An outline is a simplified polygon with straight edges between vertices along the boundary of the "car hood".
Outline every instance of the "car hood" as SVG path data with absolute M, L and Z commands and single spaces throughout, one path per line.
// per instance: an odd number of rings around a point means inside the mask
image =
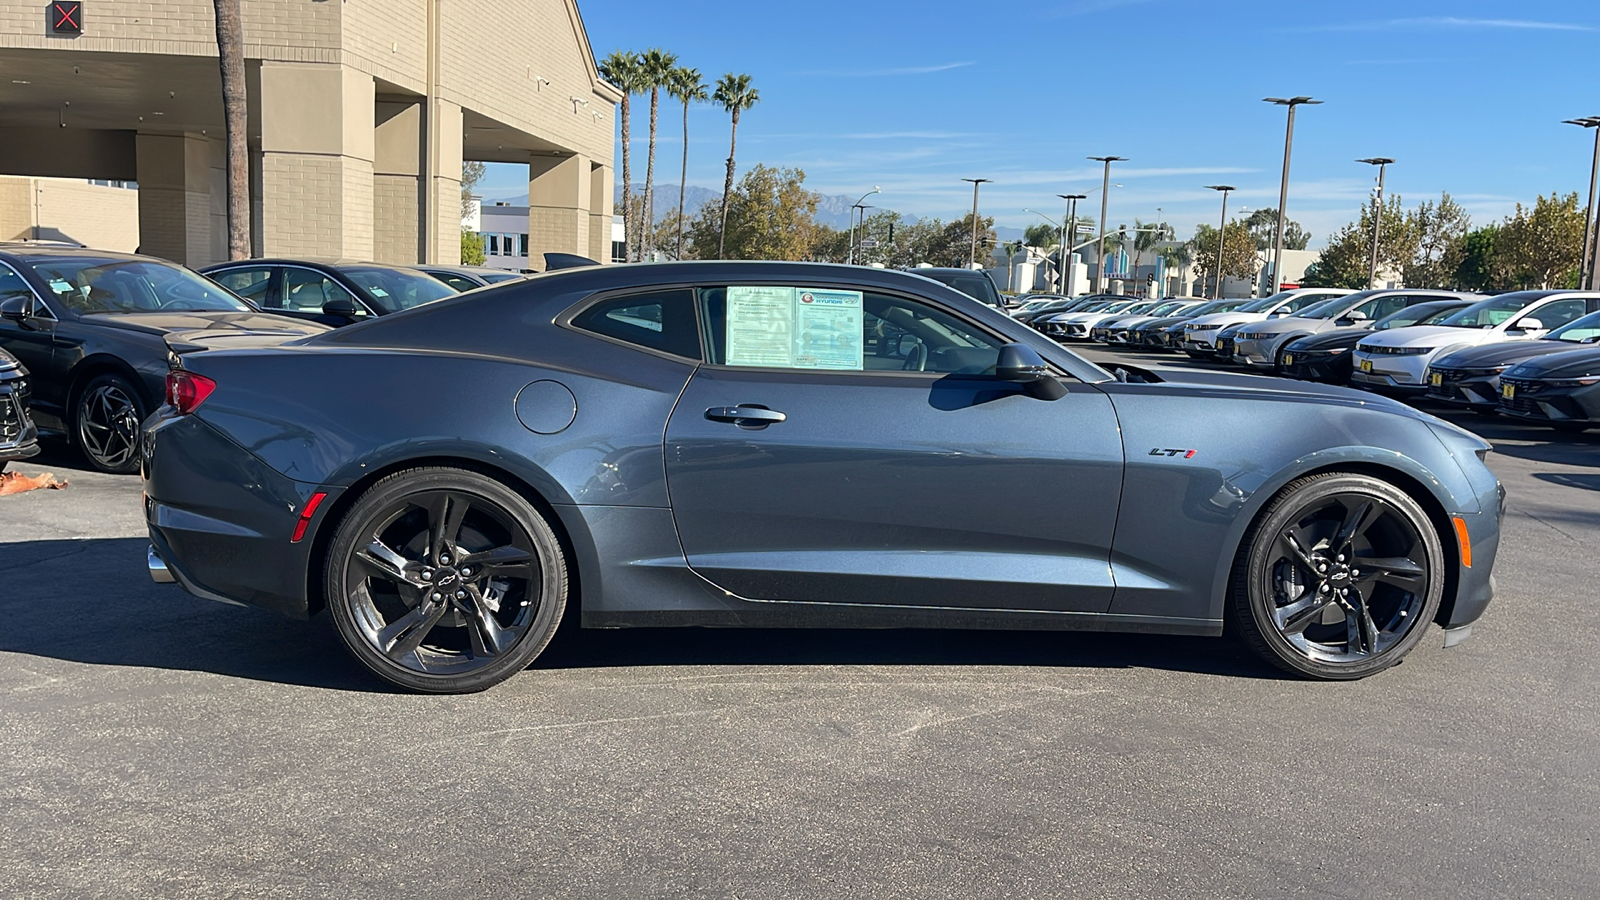
M 1600 375 L 1600 347 L 1590 347 L 1585 349 L 1571 350 L 1541 356 L 1522 363 L 1504 373 L 1504 377 L 1539 379 L 1579 378 Z
M 1298 331 L 1315 331 L 1326 328 L 1331 324 L 1331 320 L 1317 319 L 1309 319 L 1294 317 L 1284 317 L 1277 319 L 1271 319 L 1252 326 L 1248 330 L 1253 333 L 1276 334 L 1283 334 Z
M 1270 396 L 1303 401 L 1342 405 L 1356 405 L 1393 412 L 1428 421 L 1435 418 L 1396 400 L 1369 392 L 1320 383 L 1196 369 L 1162 369 L 1159 374 L 1169 385 L 1246 392 L 1254 396 Z
M 222 333 L 259 332 L 285 335 L 284 340 L 316 334 L 329 330 L 328 326 L 289 317 L 256 312 L 223 312 L 170 311 L 131 313 L 100 313 L 80 316 L 79 321 L 97 326 L 159 335 L 180 332 L 205 332 Z
M 1342 328 L 1296 339 L 1288 345 L 1287 350 L 1304 352 L 1354 348 L 1358 342 L 1372 335 L 1370 330 L 1362 328 Z
M 1166 316 L 1168 317 L 1149 318 L 1138 323 L 1139 327 L 1152 329 L 1188 321 L 1193 317 L 1179 316 Z
M 1487 368 L 1514 365 L 1537 357 L 1584 349 L 1584 345 L 1573 342 L 1550 339 L 1504 341 L 1450 352 L 1438 358 L 1433 365 L 1440 368 Z
M 1360 343 L 1380 347 L 1412 347 L 1467 346 L 1481 344 L 1503 339 L 1503 333 L 1492 329 L 1479 329 L 1424 325 L 1403 327 L 1375 333 L 1364 339 Z
M 1263 313 L 1246 313 L 1231 312 L 1227 313 L 1215 313 L 1191 319 L 1188 324 L 1200 328 L 1218 328 L 1231 325 L 1262 321 L 1266 319 L 1267 315 Z

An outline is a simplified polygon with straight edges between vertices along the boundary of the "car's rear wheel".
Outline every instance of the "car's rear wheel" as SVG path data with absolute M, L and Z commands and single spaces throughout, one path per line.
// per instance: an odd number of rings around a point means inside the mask
M 1331 680 L 1356 680 L 1396 664 L 1417 645 L 1440 606 L 1446 566 L 1440 536 L 1417 501 L 1393 485 L 1373 477 L 1352 473 L 1329 473 L 1296 480 L 1273 499 L 1247 535 L 1235 565 L 1231 600 L 1234 621 L 1245 641 L 1268 662 L 1300 676 Z
M 121 376 L 108 373 L 95 376 L 79 391 L 73 407 L 72 434 L 74 441 L 89 463 L 99 471 L 117 474 L 135 473 L 139 467 L 138 437 L 140 425 L 146 413 L 145 404 L 136 388 Z
M 545 648 L 560 622 L 568 592 L 567 562 L 551 525 L 525 497 L 485 474 L 450 468 L 423 468 L 396 473 L 377 482 L 352 505 L 338 527 L 326 558 L 325 576 L 326 602 L 340 635 L 357 659 L 383 678 L 410 690 L 433 693 L 462 693 L 483 690 L 522 670 Z

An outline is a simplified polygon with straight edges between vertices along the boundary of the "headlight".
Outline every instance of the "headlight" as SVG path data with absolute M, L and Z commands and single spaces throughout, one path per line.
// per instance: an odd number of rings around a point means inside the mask
M 1593 385 L 1600 382 L 1600 375 L 1596 375 L 1570 379 L 1558 379 L 1546 381 L 1545 384 L 1553 388 L 1573 388 Z
M 1239 332 L 1234 336 L 1239 340 L 1262 340 L 1271 338 L 1275 334 L 1264 332 Z

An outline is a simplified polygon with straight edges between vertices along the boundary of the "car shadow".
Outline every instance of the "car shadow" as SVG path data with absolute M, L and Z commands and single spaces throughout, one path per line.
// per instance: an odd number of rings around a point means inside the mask
M 195 598 L 175 585 L 156 585 L 145 576 L 145 539 L 38 541 L 0 544 L 0 620 L 0 651 L 88 664 L 210 673 L 229 677 L 343 691 L 390 693 L 397 691 L 353 661 L 325 616 L 306 622 Z M 581 629 L 569 618 L 533 669 L 554 670 L 640 666 L 826 665 L 995 666 L 1106 669 L 1152 668 L 1233 677 L 1278 679 L 1283 676 L 1231 640 L 1173 636 L 1041 631 L 778 629 Z
M 67 439 L 55 436 L 47 436 L 39 440 L 40 453 L 26 460 L 26 464 L 58 470 L 68 470 L 100 474 Z
M 1600 474 L 1537 473 L 1533 473 L 1533 477 L 1539 480 L 1558 485 L 1594 491 L 1600 491 Z

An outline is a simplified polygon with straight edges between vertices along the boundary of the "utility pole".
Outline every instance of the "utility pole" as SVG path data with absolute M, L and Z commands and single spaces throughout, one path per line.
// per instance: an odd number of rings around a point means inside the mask
M 872 190 L 863 195 L 852 207 L 850 236 L 847 254 L 847 263 L 854 264 L 856 255 L 855 221 L 855 209 L 861 209 L 862 225 L 864 233 L 864 225 L 865 209 L 870 207 L 861 206 L 868 196 L 880 193 L 880 188 L 876 185 Z
M 1379 167 L 1373 214 L 1374 219 L 1372 245 L 1369 273 L 1368 288 L 1373 288 L 1376 278 L 1383 205 L 1384 180 L 1386 165 L 1395 162 L 1390 158 L 1367 158 L 1356 161 Z
M 982 183 L 989 183 L 991 179 L 981 178 L 964 178 L 960 180 L 972 183 L 974 187 L 974 195 L 972 211 L 972 231 L 971 250 L 969 256 L 969 268 L 976 266 L 978 238 L 978 204 L 979 188 Z
M 1062 228 L 1061 263 L 1061 293 L 1065 296 L 1069 296 L 1069 284 L 1070 248 L 1076 239 L 1077 222 L 1076 217 L 1076 204 L 1078 200 L 1087 199 L 1087 194 L 1060 194 L 1056 195 L 1067 202 L 1066 217 L 1063 222 Z
M 1288 107 L 1284 159 L 1280 190 L 1272 264 L 1272 274 L 1269 295 L 1278 293 L 1282 281 L 1281 274 L 1281 266 L 1286 218 L 1286 206 L 1295 118 L 1295 110 L 1298 105 L 1316 105 L 1323 102 L 1304 96 L 1298 96 L 1293 98 L 1264 98 L 1264 102 Z
M 1126 161 L 1126 158 L 1111 156 L 1103 157 L 1087 157 L 1092 161 L 1101 161 L 1104 165 L 1103 183 L 1101 189 L 1102 201 L 1099 225 L 1096 269 L 1092 283 L 1092 290 L 1096 293 L 1100 292 L 1104 266 L 1104 240 L 1107 214 L 1109 187 L 1109 174 L 1111 164 L 1116 161 Z
M 1600 253 L 1600 247 L 1595 246 L 1600 237 L 1600 228 L 1596 222 L 1596 193 L 1597 179 L 1600 179 L 1600 117 L 1587 117 L 1578 119 L 1564 120 L 1564 124 L 1571 124 L 1596 129 L 1594 158 L 1592 165 L 1588 204 L 1586 211 L 1586 226 L 1579 289 L 1593 290 L 1596 284 L 1596 268 L 1600 268 L 1596 258 Z
M 1216 275 L 1213 291 L 1213 299 L 1219 299 L 1222 286 L 1222 260 L 1225 243 L 1227 218 L 1226 217 L 1228 193 L 1237 188 L 1230 185 L 1210 185 L 1206 188 L 1222 192 L 1222 207 L 1216 263 Z

